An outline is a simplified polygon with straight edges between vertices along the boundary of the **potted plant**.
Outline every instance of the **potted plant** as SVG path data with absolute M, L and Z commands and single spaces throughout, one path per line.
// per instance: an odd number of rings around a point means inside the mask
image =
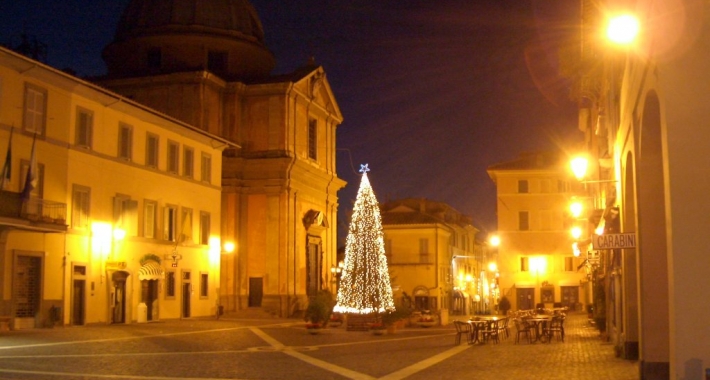
M 394 334 L 398 325 L 403 325 L 403 321 L 405 321 L 411 314 L 411 310 L 404 306 L 400 306 L 395 309 L 388 311 L 382 314 L 381 318 L 389 334 Z
M 317 334 L 319 330 L 326 327 L 331 315 L 334 304 L 334 300 L 331 292 L 327 290 L 321 290 L 309 302 L 309 304 L 305 312 L 306 327 L 310 334 Z
M 421 327 L 430 327 L 435 326 L 436 322 L 431 314 L 429 310 L 425 310 L 422 314 L 420 318 L 418 319 L 417 324 Z

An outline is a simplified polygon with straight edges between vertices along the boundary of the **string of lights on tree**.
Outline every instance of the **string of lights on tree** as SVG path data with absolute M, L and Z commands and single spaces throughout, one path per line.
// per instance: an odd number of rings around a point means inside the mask
M 369 165 L 365 164 L 361 166 L 362 178 L 354 206 L 346 242 L 344 265 L 340 285 L 337 296 L 337 303 L 334 312 L 363 314 L 378 313 L 395 310 L 384 245 L 384 237 L 380 211 L 377 200 L 368 178 Z

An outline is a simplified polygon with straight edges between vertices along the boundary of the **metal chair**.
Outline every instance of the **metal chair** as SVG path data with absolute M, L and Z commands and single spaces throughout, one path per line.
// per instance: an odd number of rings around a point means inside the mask
M 565 317 L 561 315 L 557 315 L 552 317 L 551 321 L 546 325 L 543 332 L 547 337 L 549 342 L 551 341 L 553 336 L 557 336 L 558 341 L 564 341 L 564 337 L 565 333 L 564 330 L 564 323 Z
M 459 345 L 461 341 L 461 336 L 464 335 L 467 337 L 467 341 L 469 344 L 472 343 L 472 328 L 471 324 L 465 322 L 459 321 L 453 321 L 456 330 L 455 345 Z
M 528 343 L 532 343 L 532 327 L 528 323 L 521 319 L 515 318 L 514 322 L 516 329 L 516 334 L 515 345 L 519 342 L 521 335 L 526 336 Z
M 498 343 L 499 343 L 499 332 L 500 320 L 490 320 L 486 325 L 480 333 L 482 338 L 484 342 L 486 342 L 491 339 Z

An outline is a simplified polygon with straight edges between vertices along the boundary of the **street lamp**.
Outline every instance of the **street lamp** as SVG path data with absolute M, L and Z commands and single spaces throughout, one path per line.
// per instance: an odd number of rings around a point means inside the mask
M 630 14 L 620 14 L 609 19 L 608 25 L 606 29 L 606 36 L 608 40 L 616 44 L 623 45 L 627 45 L 633 42 L 636 38 L 640 30 L 640 24 L 638 19 L 634 16 Z

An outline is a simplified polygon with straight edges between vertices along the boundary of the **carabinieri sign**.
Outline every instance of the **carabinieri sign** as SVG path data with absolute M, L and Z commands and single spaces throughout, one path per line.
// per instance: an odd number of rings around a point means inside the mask
M 636 238 L 635 233 L 623 233 L 621 234 L 611 234 L 597 235 L 593 236 L 592 241 L 593 249 L 597 250 L 602 249 L 615 249 L 636 248 Z

